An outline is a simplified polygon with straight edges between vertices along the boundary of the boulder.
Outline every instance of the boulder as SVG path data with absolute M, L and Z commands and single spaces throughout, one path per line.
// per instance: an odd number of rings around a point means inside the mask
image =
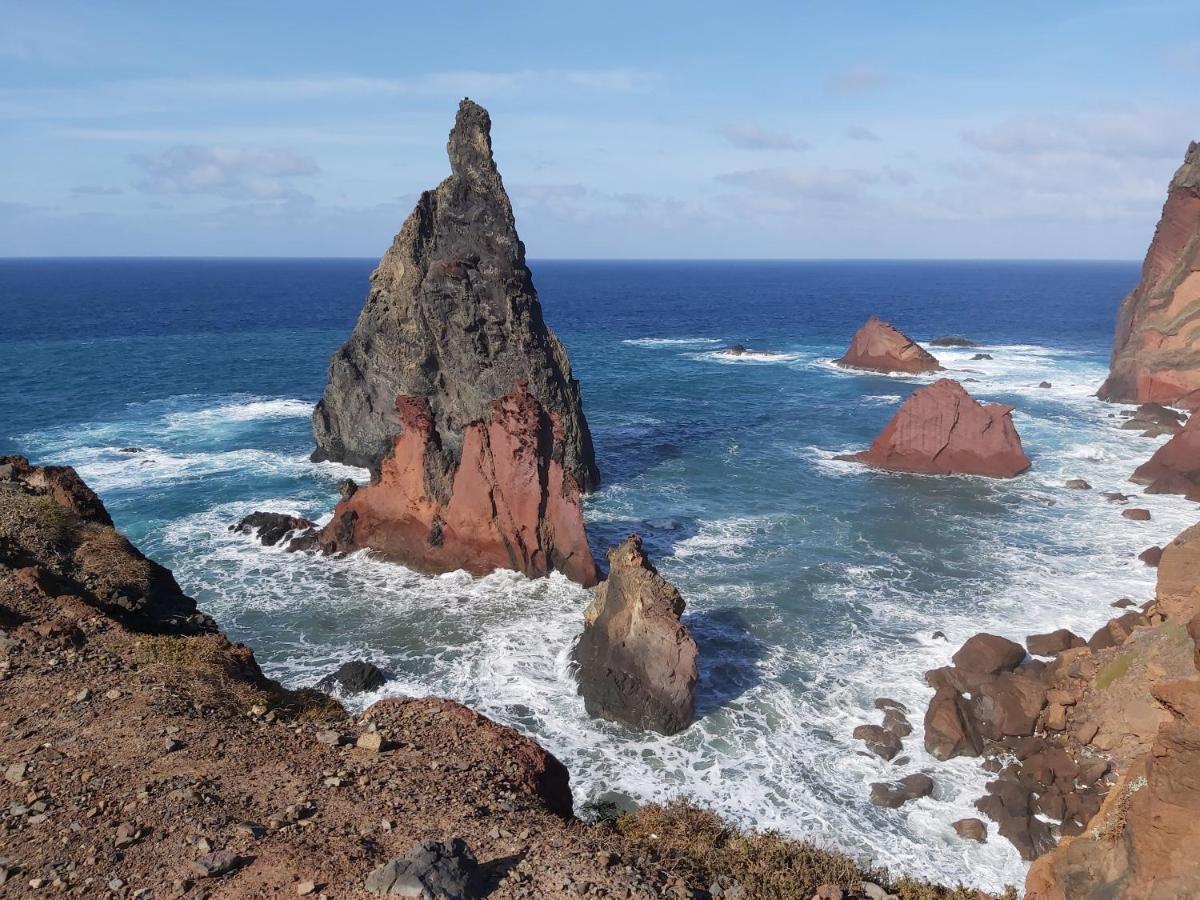
M 418 844 L 402 855 L 373 870 L 367 877 L 364 886 L 367 893 L 378 896 L 421 898 L 425 900 L 473 900 L 485 896 L 481 885 L 477 884 L 480 873 L 477 861 L 461 838 L 454 838 L 446 842 L 428 841 Z
M 978 757 L 983 751 L 983 743 L 966 702 L 954 687 L 944 686 L 938 688 L 927 710 L 924 722 L 926 750 L 937 759 L 946 760 L 956 756 Z
M 952 658 L 956 667 L 964 671 L 989 675 L 1013 670 L 1025 659 L 1026 651 L 1021 645 L 1000 636 L 986 633 L 979 633 L 968 639 Z
M 372 482 L 341 501 L 321 543 L 336 553 L 365 547 L 424 571 L 441 572 L 462 568 L 478 574 L 509 567 L 535 577 L 556 570 L 586 585 L 596 582 L 595 564 L 587 550 L 579 497 L 600 483 L 590 433 L 565 348 L 546 325 L 505 189 L 493 158 L 488 112 L 469 100 L 462 101 L 447 145 L 451 174 L 436 189 L 424 192 L 372 275 L 367 299 L 350 339 L 332 356 L 327 387 L 313 414 L 316 460 L 333 460 L 370 469 Z
M 1086 645 L 1085 640 L 1067 629 L 1060 629 L 1049 633 L 1027 636 L 1025 643 L 1029 654 L 1044 657 L 1054 657 L 1065 650 Z
M 1163 548 L 1157 545 L 1148 548 L 1138 555 L 1138 559 L 1145 563 L 1148 567 L 1157 567 L 1160 563 L 1163 553 Z
M 931 346 L 940 347 L 971 348 L 979 346 L 978 343 L 960 336 L 941 336 L 935 338 L 929 342 Z
M 338 686 L 346 695 L 373 691 L 383 686 L 388 680 L 387 674 L 373 663 L 358 660 L 342 664 L 337 670 L 324 678 L 317 685 L 319 689 L 328 691 Z
M 902 748 L 901 736 L 894 731 L 879 725 L 865 724 L 856 727 L 852 733 L 853 739 L 863 741 L 869 751 L 885 760 L 892 760 Z
M 1121 303 L 1116 327 L 1110 373 L 1099 392 L 1101 399 L 1130 403 L 1154 403 L 1194 410 L 1200 403 L 1200 348 L 1194 321 L 1200 309 L 1200 143 L 1192 142 L 1169 186 L 1165 204 L 1144 262 L 1139 284 Z
M 1148 521 L 1152 518 L 1149 510 L 1144 508 L 1128 508 L 1121 511 L 1122 517 L 1134 521 Z
M 598 574 L 583 525 L 581 496 L 576 482 L 557 460 L 554 450 L 560 427 L 522 384 L 512 393 L 492 402 L 489 417 L 466 428 L 458 466 L 453 467 L 444 500 L 430 489 L 427 466 L 447 461 L 426 397 L 400 397 L 395 406 L 405 428 L 370 484 L 339 503 L 319 539 L 326 552 L 344 553 L 366 547 L 419 570 L 433 573 L 462 569 L 481 576 L 497 569 L 511 569 L 536 578 L 556 570 L 585 586 L 595 585 Z
M 1045 691 L 1039 680 L 1019 672 L 1010 672 L 980 686 L 977 696 L 972 699 L 970 706 L 972 716 L 980 735 L 991 740 L 999 740 L 1006 737 L 1033 735 L 1039 715 L 1046 704 Z
M 1157 494 L 1180 494 L 1191 500 L 1200 500 L 1200 416 L 1193 415 L 1182 429 L 1159 448 L 1148 461 L 1137 468 L 1131 476 L 1132 482 L 1146 486 L 1146 493 Z M 1200 360 L 1200 346 L 1197 351 Z M 1196 383 L 1200 389 L 1200 380 Z
M 905 334 L 873 314 L 855 334 L 846 353 L 836 361 L 840 366 L 884 372 L 921 373 L 937 371 L 942 368 L 936 359 Z
M 954 380 L 942 379 L 914 392 L 902 405 L 891 421 L 866 451 L 854 454 L 853 458 L 870 466 L 895 471 L 931 474 L 966 474 L 996 477 L 1012 477 L 1028 469 L 1030 464 L 1011 419 L 1012 406 L 978 403 Z
M 993 356 L 989 354 L 985 353 L 978 353 L 971 357 L 972 361 L 993 360 Z
M 914 799 L 930 796 L 934 788 L 934 782 L 929 776 L 922 774 L 913 774 L 892 783 L 871 783 L 870 799 L 875 806 L 892 809 L 897 808 Z
M 954 822 L 952 826 L 958 835 L 963 838 L 981 843 L 985 843 L 987 838 L 987 825 L 978 818 L 966 818 Z
M 1038 384 L 1038 388 L 1045 389 L 1050 389 L 1054 386 L 1049 381 L 1043 381 Z
M 282 513 L 257 511 L 244 517 L 234 525 L 230 526 L 230 530 L 235 532 L 255 535 L 264 546 L 274 546 L 290 534 L 316 528 L 315 523 L 307 519 Z
M 1123 413 L 1127 420 L 1120 425 L 1123 430 L 1137 430 L 1145 437 L 1158 437 L 1164 435 L 1173 435 L 1179 433 L 1186 418 L 1185 414 L 1154 403 L 1147 403 L 1139 406 L 1136 410 Z
M 1066 487 L 1070 489 L 1081 490 L 1090 490 L 1091 486 L 1085 479 L 1070 479 L 1065 484 Z
M 697 645 L 680 619 L 686 605 L 678 590 L 658 573 L 645 554 L 640 537 L 634 534 L 608 553 L 610 575 L 596 587 L 594 598 L 585 612 L 585 629 L 572 654 L 578 666 L 579 689 L 590 715 L 617 721 L 634 728 L 671 735 L 688 727 L 694 716 L 694 689 L 698 678 Z

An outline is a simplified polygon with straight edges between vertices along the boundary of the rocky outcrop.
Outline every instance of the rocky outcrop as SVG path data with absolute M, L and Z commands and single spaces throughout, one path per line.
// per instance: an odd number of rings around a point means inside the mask
M 929 342 L 931 346 L 939 347 L 960 348 L 972 348 L 980 345 L 976 342 L 961 336 L 940 336 L 933 339 Z
M 964 474 L 1011 478 L 1028 469 L 1030 464 L 1011 419 L 1012 406 L 997 404 L 982 404 L 974 400 L 955 380 L 941 379 L 931 385 L 917 389 L 902 405 L 894 417 L 866 451 L 854 454 L 850 458 L 874 467 L 893 471 L 932 474 Z
M 425 191 L 372 276 L 368 296 L 352 335 L 331 361 L 328 384 L 313 416 L 317 459 L 331 459 L 371 469 L 372 484 L 341 504 L 325 543 L 335 536 L 338 550 L 368 547 L 431 572 L 460 567 L 476 573 L 507 566 L 537 576 L 567 561 L 569 576 L 586 582 L 595 578 L 582 536 L 579 495 L 596 487 L 600 479 L 578 389 L 564 347 L 545 324 L 505 189 L 492 156 L 489 115 L 480 105 L 463 100 L 447 146 L 452 174 L 433 191 Z M 369 525 L 348 526 L 349 514 L 372 517 Z M 486 512 L 493 498 L 508 508 Z M 389 511 L 402 514 L 391 523 L 383 516 Z
M 1184 414 L 1155 403 L 1145 403 L 1130 411 L 1125 411 L 1121 414 L 1125 419 L 1121 426 L 1122 430 L 1137 430 L 1145 437 L 1157 437 L 1167 434 L 1173 435 L 1179 433 L 1186 418 Z
M 937 371 L 942 368 L 935 358 L 910 338 L 888 323 L 873 314 L 855 334 L 846 353 L 835 361 L 841 366 L 882 372 L 921 373 Z
M 463 570 L 482 575 L 499 568 L 512 569 L 536 578 L 555 570 L 586 586 L 596 584 L 597 572 L 584 529 L 579 488 L 552 451 L 561 434 L 558 423 L 521 384 L 512 393 L 492 402 L 487 417 L 466 427 L 458 464 L 449 464 L 426 397 L 401 397 L 395 404 L 404 428 L 373 481 L 338 504 L 319 541 L 327 552 L 349 552 L 366 547 L 426 572 Z M 428 475 L 430 462 L 446 466 L 436 477 L 450 479 L 444 498 Z
M 634 728 L 673 734 L 687 728 L 694 716 L 694 690 L 698 677 L 696 644 L 680 620 L 685 604 L 677 589 L 661 577 L 645 555 L 640 537 L 631 534 L 621 545 L 609 551 L 610 573 L 596 588 L 594 598 L 585 613 L 585 629 L 572 655 L 578 667 L 579 689 L 590 715 L 621 722 Z
M 1193 409 L 1200 405 L 1200 143 L 1192 143 L 1168 188 L 1167 199 L 1143 265 L 1140 283 L 1122 302 L 1118 316 L 1110 372 L 1098 395 L 1103 399 L 1119 402 L 1151 402 Z
M 317 686 L 322 690 L 340 689 L 344 694 L 354 694 L 377 690 L 387 682 L 388 674 L 372 663 L 360 659 L 342 664 L 337 670 L 320 680 Z
M 1155 452 L 1148 461 L 1137 468 L 1131 476 L 1132 481 L 1146 486 L 1146 493 L 1157 494 L 1180 494 L 1192 500 L 1200 501 L 1200 415 L 1193 415 L 1179 432 L 1172 437 Z
M 265 546 L 274 546 L 291 535 L 315 529 L 315 523 L 304 518 L 283 513 L 256 511 L 244 517 L 230 527 L 230 531 L 254 536 Z

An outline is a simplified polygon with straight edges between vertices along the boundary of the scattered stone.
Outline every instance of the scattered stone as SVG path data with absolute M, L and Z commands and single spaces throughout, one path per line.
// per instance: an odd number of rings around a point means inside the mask
M 91 696 L 90 689 L 84 688 L 73 697 L 73 702 L 78 703 L 82 703 L 88 701 Z
M 1081 490 L 1091 490 L 1092 486 L 1084 479 L 1075 478 L 1066 481 L 1065 486 L 1070 489 Z
M 117 828 L 114 843 L 117 848 L 122 849 L 132 845 L 140 838 L 141 834 L 139 829 L 131 823 L 123 822 Z
M 245 860 L 232 851 L 228 850 L 221 850 L 208 853 L 189 864 L 189 870 L 198 877 L 205 878 L 213 878 L 223 876 L 244 864 Z
M 17 784 L 23 781 L 28 770 L 28 765 L 23 762 L 10 764 L 5 770 L 5 780 L 13 784 Z
M 344 741 L 344 737 L 340 732 L 333 730 L 324 730 L 317 733 L 316 739 L 319 743 L 335 747 L 340 746 Z
M 1121 598 L 1110 604 L 1113 608 L 1124 609 L 1134 607 L 1136 604 L 1132 599 L 1128 598 Z
M 380 732 L 367 732 L 360 735 L 356 742 L 356 748 L 377 753 L 382 752 L 386 746 L 386 742 Z
M 1047 381 L 1043 381 L 1039 383 L 1038 387 L 1044 389 L 1048 389 L 1052 388 L 1052 384 Z
M 1085 646 L 1086 640 L 1067 629 L 1059 629 L 1050 633 L 1027 636 L 1025 643 L 1030 655 L 1045 657 L 1055 657 L 1063 651 L 1076 647 Z
M 972 840 L 982 843 L 986 842 L 987 836 L 987 826 L 983 821 L 977 818 L 966 818 L 954 822 L 952 826 L 959 836 L 965 839 Z
M 424 842 L 415 846 L 403 855 L 372 871 L 366 879 L 364 887 L 368 893 L 381 896 L 436 898 L 454 898 L 458 900 L 474 900 L 483 896 L 476 884 L 478 868 L 477 861 L 461 838 L 454 838 L 447 842 Z
M 296 889 L 297 896 L 307 896 L 315 892 L 317 888 L 316 882 L 310 880 L 298 882 Z
M 1148 521 L 1152 518 L 1149 510 L 1144 508 L 1129 508 L 1121 511 L 1121 515 L 1125 518 L 1136 521 Z
M 183 748 L 184 744 L 180 741 L 173 738 L 166 738 L 163 745 L 164 749 L 167 753 L 173 753 Z
M 978 353 L 971 357 L 972 362 L 973 361 L 993 360 L 992 354 L 982 353 Z

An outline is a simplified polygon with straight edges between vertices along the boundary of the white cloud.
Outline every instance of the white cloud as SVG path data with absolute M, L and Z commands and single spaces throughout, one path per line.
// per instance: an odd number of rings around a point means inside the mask
M 797 151 L 808 149 L 810 145 L 805 141 L 783 133 L 770 131 L 751 124 L 734 124 L 719 129 L 719 133 L 732 145 L 740 149 L 757 150 L 774 150 Z
M 852 125 L 844 128 L 843 135 L 848 139 L 857 141 L 878 142 L 883 140 L 878 134 L 865 126 Z
M 289 183 L 291 179 L 315 174 L 321 170 L 313 160 L 278 149 L 239 148 L 187 145 L 172 147 L 155 156 L 143 155 L 131 156 L 131 161 L 143 171 L 145 176 L 137 185 L 143 192 L 161 194 L 212 194 L 230 199 L 267 201 L 294 198 L 300 193 Z

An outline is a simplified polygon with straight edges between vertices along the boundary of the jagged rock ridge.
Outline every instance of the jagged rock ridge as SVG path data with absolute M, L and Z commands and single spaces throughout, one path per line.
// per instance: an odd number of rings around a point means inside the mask
M 1141 281 L 1120 306 L 1109 376 L 1099 391 L 1100 398 L 1117 402 L 1152 402 L 1194 409 L 1200 406 L 1200 143 L 1192 142 L 1183 163 L 1172 178 L 1162 213 L 1143 265 Z
M 319 541 L 326 550 L 347 551 L 367 547 L 431 573 L 461 568 L 480 574 L 507 567 L 538 577 L 555 569 L 588 586 L 596 581 L 596 571 L 583 528 L 580 495 L 599 483 L 590 434 L 565 349 L 544 322 L 506 192 L 492 156 L 489 115 L 481 106 L 463 99 L 447 145 L 452 174 L 435 189 L 424 193 L 372 276 L 369 296 L 351 338 L 332 358 L 327 388 L 313 415 L 318 457 L 370 467 L 371 485 L 343 498 Z
M 525 382 L 531 395 L 560 423 L 561 441 L 556 450 L 565 469 L 585 493 L 598 486 L 599 477 L 578 387 L 563 345 L 545 323 L 506 192 L 492 155 L 488 111 L 469 100 L 462 100 L 447 147 L 452 174 L 433 190 L 425 191 L 371 277 L 368 297 L 351 337 L 331 360 L 328 385 L 314 412 L 315 457 L 377 470 L 402 426 L 394 404 L 399 396 L 427 397 L 442 448 L 453 461 L 458 459 L 467 425 L 487 418 L 490 403 Z M 430 462 L 430 485 L 444 498 L 448 473 Z

